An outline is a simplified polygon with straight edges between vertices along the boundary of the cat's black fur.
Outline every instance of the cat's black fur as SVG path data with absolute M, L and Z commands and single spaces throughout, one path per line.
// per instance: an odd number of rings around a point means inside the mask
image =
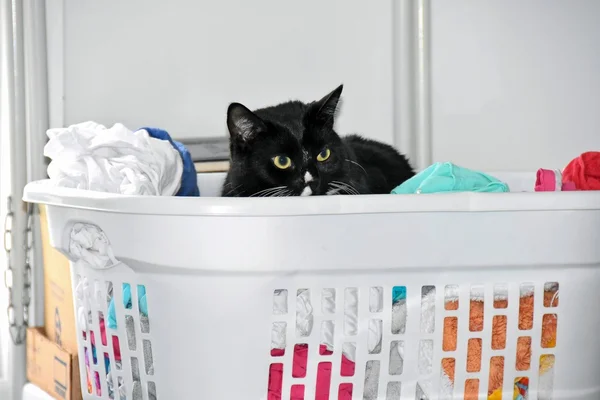
M 307 104 L 297 101 L 291 101 L 252 112 L 239 103 L 233 103 L 228 108 L 227 123 L 230 134 L 231 165 L 221 194 L 228 197 L 321 195 L 330 194 L 380 194 L 387 193 L 415 174 L 408 160 L 391 146 L 355 135 L 342 138 L 333 130 L 335 113 L 343 87 L 340 86 L 321 100 Z M 279 156 L 289 157 L 293 163 L 286 169 L 278 169 L 272 159 Z M 325 161 L 317 161 L 317 155 L 326 148 L 330 149 L 330 157 Z

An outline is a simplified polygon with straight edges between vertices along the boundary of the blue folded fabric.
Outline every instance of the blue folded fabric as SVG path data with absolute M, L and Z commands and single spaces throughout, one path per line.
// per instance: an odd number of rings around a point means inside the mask
M 144 127 L 143 129 L 147 131 L 151 137 L 158 139 L 169 141 L 174 148 L 180 153 L 183 163 L 183 171 L 182 175 L 181 186 L 179 190 L 176 194 L 176 196 L 200 196 L 199 189 L 197 183 L 197 174 L 190 154 L 186 147 L 181 143 L 173 140 L 168 133 L 164 130 L 157 128 Z
M 508 185 L 489 175 L 455 165 L 449 162 L 443 163 L 436 163 L 422 171 L 392 190 L 392 194 L 430 193 L 451 192 L 509 192 Z

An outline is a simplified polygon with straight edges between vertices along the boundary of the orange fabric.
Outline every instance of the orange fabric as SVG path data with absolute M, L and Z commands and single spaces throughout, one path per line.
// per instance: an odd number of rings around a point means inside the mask
M 529 370 L 531 361 L 531 344 L 532 342 L 531 337 L 519 337 L 517 341 L 517 349 L 521 349 L 520 356 L 518 355 L 516 362 L 516 369 L 519 371 L 525 371 Z
M 496 315 L 493 320 L 492 331 L 492 350 L 500 350 L 506 348 L 506 337 L 507 321 L 507 317 L 503 315 Z
M 500 393 L 503 384 L 504 368 L 504 357 L 500 356 L 491 357 L 488 387 L 488 396 Z M 531 362 L 531 338 L 525 330 L 517 343 L 517 351 L 515 368 L 520 371 L 529 370 Z M 546 314 L 542 320 L 542 333 L 541 344 L 543 348 L 553 348 L 556 343 L 557 320 L 555 314 Z M 533 328 L 534 300 L 533 295 L 520 298 L 519 311 L 519 329 L 529 329 Z M 506 345 L 506 329 L 507 321 L 505 316 L 495 316 L 493 320 L 491 344 L 492 349 L 504 349 Z M 480 339 L 471 339 L 468 341 L 467 366 L 467 372 L 479 372 L 481 368 L 482 343 Z M 447 317 L 444 321 L 443 344 L 443 351 L 451 351 L 456 349 L 457 339 L 457 328 L 458 322 L 456 317 Z M 484 305 L 482 301 L 471 300 L 469 326 L 471 331 L 483 331 Z M 478 398 L 479 380 L 468 380 L 465 384 L 465 399 Z M 441 361 L 443 369 L 453 383 L 455 375 L 455 360 L 451 358 L 446 358 Z M 545 291 L 544 296 L 544 305 L 558 305 L 557 291 Z M 507 300 L 496 300 L 493 307 L 498 309 L 507 308 Z M 446 302 L 445 310 L 458 310 L 458 302 Z
M 573 182 L 578 190 L 600 190 L 600 152 L 586 152 L 571 161 L 565 168 L 563 172 L 563 183 L 568 182 Z
M 479 380 L 477 379 L 468 379 L 465 383 L 465 388 L 464 399 L 467 400 L 478 400 L 479 398 Z
M 468 341 L 467 364 L 467 372 L 479 372 L 481 369 L 482 342 L 483 340 L 476 338 L 472 338 Z
M 443 341 L 442 345 L 443 351 L 455 351 L 457 347 L 457 327 L 458 321 L 457 317 L 446 317 L 444 320 L 444 330 Z

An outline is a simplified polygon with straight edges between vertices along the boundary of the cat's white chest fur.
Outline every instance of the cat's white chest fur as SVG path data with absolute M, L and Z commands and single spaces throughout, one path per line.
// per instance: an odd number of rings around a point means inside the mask
M 312 195 L 312 190 L 309 185 L 310 182 L 313 181 L 313 176 L 307 171 L 304 176 L 304 181 L 306 185 L 302 192 L 301 192 L 300 196 L 308 196 Z

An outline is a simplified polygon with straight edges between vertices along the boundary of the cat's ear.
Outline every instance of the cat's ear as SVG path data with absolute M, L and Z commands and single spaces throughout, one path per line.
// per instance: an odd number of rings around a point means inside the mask
M 335 115 L 343 88 L 343 84 L 328 94 L 320 100 L 312 104 L 310 112 L 313 119 L 328 128 L 332 129 L 333 127 Z
M 228 107 L 227 116 L 227 125 L 232 139 L 240 139 L 244 141 L 250 140 L 260 133 L 266 131 L 266 126 L 262 120 L 246 107 L 238 103 L 233 103 Z

